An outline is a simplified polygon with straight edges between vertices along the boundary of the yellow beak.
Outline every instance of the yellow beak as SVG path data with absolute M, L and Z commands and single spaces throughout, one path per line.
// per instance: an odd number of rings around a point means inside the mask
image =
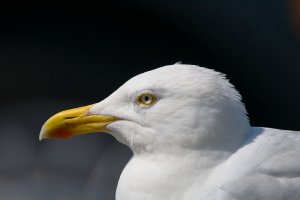
M 48 138 L 67 138 L 75 135 L 88 133 L 99 132 L 107 132 L 106 126 L 111 123 L 115 121 L 120 120 L 116 117 L 111 116 L 93 115 L 89 114 L 89 110 L 93 105 L 81 107 L 60 112 L 56 114 L 47 120 L 44 124 L 41 130 L 39 138 L 40 140 Z

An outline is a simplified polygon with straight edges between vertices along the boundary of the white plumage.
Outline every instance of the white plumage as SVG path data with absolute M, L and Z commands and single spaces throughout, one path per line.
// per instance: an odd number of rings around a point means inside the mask
M 250 127 L 245 109 L 241 101 L 240 95 L 228 81 L 223 74 L 201 67 L 189 65 L 175 64 L 144 73 L 132 78 L 106 99 L 90 108 L 90 114 L 114 116 L 123 119 L 112 123 L 107 126 L 108 132 L 132 150 L 133 156 L 123 171 L 120 178 L 116 194 L 116 200 L 284 200 L 295 200 L 300 199 L 300 133 L 267 128 Z M 137 96 L 144 93 L 150 94 L 156 97 L 156 102 L 150 106 L 141 106 L 136 103 Z

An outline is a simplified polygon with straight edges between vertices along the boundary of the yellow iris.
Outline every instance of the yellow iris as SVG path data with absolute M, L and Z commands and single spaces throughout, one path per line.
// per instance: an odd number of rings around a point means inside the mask
M 140 94 L 137 98 L 137 100 L 136 100 L 139 105 L 142 106 L 149 106 L 154 104 L 157 100 L 157 99 L 153 94 L 149 93 L 144 93 Z

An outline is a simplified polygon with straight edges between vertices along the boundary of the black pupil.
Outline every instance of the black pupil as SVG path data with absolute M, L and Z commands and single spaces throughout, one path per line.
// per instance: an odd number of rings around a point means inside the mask
M 144 99 L 145 101 L 149 101 L 150 97 L 149 99 L 149 96 L 145 96 Z

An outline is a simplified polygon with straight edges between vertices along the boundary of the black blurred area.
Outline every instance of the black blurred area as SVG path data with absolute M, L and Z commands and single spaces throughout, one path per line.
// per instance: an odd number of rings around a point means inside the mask
M 242 94 L 253 124 L 288 129 L 300 129 L 297 117 L 300 110 L 297 105 L 300 99 L 298 90 L 300 70 L 299 41 L 291 23 L 288 1 L 271 0 L 246 2 L 237 0 L 231 1 L 208 0 L 194 1 L 129 1 L 116 0 L 112 1 L 57 2 L 37 3 L 32 1 L 3 3 L 1 8 L 0 47 L 0 61 L 1 73 L 0 77 L 1 103 L 43 98 L 66 98 L 91 102 L 99 101 L 113 91 L 125 81 L 137 74 L 164 65 L 179 61 L 209 67 L 225 73 Z
M 27 131 L 28 144 L 36 146 L 30 152 L 35 155 L 29 168 L 32 169 L 44 162 L 39 160 L 44 154 L 37 151 L 52 143 L 62 143 L 58 141 L 38 143 L 38 131 L 43 121 L 49 116 L 59 110 L 100 101 L 116 89 L 132 76 L 151 69 L 180 61 L 184 63 L 205 66 L 225 73 L 242 95 L 247 108 L 252 125 L 294 130 L 300 130 L 299 116 L 300 110 L 299 101 L 300 53 L 298 21 L 293 19 L 295 7 L 294 1 L 266 0 L 239 1 L 204 0 L 192 1 L 133 0 L 91 1 L 72 2 L 18 1 L 0 2 L 0 80 L 2 124 L 4 119 L 8 131 L 2 131 L 2 135 L 10 133 L 11 128 Z M 99 149 L 106 145 L 115 145 L 111 137 L 94 135 L 80 145 L 83 149 L 93 141 L 97 140 L 94 146 Z M 95 154 L 85 169 L 87 174 L 99 158 Z M 59 153 L 54 151 L 50 154 L 45 154 L 44 160 L 55 159 Z M 123 166 L 130 154 L 123 146 L 124 156 L 119 166 Z M 93 189 L 100 180 L 94 180 L 88 184 Z M 66 159 L 75 155 L 70 153 L 58 159 Z M 114 185 L 122 167 L 118 168 L 114 180 Z M 15 141 L 22 144 L 17 138 L 10 141 L 13 146 Z M 6 174 L 8 169 L 2 168 L 2 173 Z M 74 139 L 65 143 L 71 143 L 78 140 Z M 83 154 L 82 159 L 86 158 L 88 154 Z M 60 150 L 65 151 L 62 145 Z M 76 184 L 74 188 L 81 186 Z

